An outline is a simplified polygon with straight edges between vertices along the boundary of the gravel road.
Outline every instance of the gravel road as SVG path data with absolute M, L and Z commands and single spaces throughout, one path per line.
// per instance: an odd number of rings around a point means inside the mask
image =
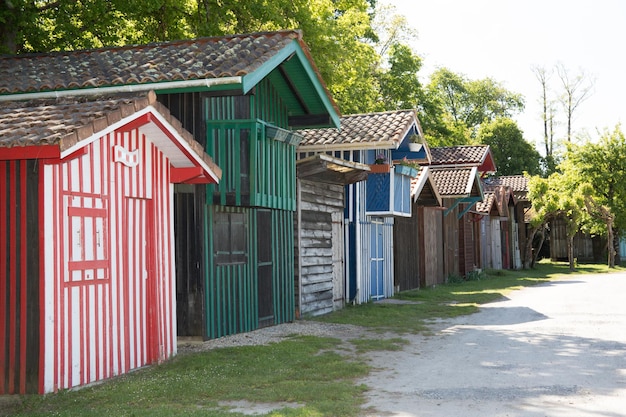
M 485 305 L 476 314 L 438 322 L 432 335 L 401 335 L 411 342 L 401 352 L 376 352 L 369 354 L 373 370 L 368 377 L 359 382 L 370 386 L 363 415 L 369 417 L 454 417 L 626 417 L 626 273 L 581 275 L 513 292 L 505 300 Z M 299 321 L 201 343 L 182 346 L 180 351 L 209 349 L 217 347 L 268 343 L 295 334 L 306 334 L 341 338 L 368 337 L 366 331 L 359 327 Z M 252 415 L 270 411 L 286 404 L 267 405 L 242 403 L 232 403 L 233 410 Z
M 626 273 L 596 275 L 582 275 L 513 292 L 506 300 L 485 305 L 479 313 L 444 322 L 433 337 L 409 336 L 411 342 L 403 352 L 391 354 L 380 352 L 373 357 L 374 371 L 363 382 L 370 387 L 367 405 L 375 410 L 370 416 L 424 417 L 429 416 L 587 417 L 626 417 Z

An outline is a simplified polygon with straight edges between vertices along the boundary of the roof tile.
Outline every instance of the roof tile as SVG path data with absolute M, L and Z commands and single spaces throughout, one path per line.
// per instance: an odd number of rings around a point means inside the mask
M 42 54 L 28 54 L 9 56 L 0 56 L 0 95 L 110 86 L 115 86 L 161 82 L 180 81 L 245 75 L 254 71 L 292 41 L 301 39 L 301 31 L 284 31 L 204 38 L 170 42 L 81 51 L 73 51 Z
M 488 150 L 488 145 L 474 145 L 470 146 L 463 146 L 441 147 L 430 148 L 432 160 L 432 165 L 480 165 L 485 158 Z
M 4 103 L 0 110 L 0 148 L 46 145 L 58 145 L 62 151 L 115 123 L 122 120 L 122 114 L 130 116 L 150 105 L 164 117 L 171 122 L 177 121 L 177 123 L 170 123 L 214 172 L 222 172 L 205 152 L 201 145 L 195 141 L 190 133 L 182 128 L 181 123 L 171 116 L 165 106 L 156 101 L 156 95 L 151 92 L 131 95 L 119 95 L 112 97 L 78 97 L 49 100 L 16 101 Z
M 393 148 L 400 143 L 413 125 L 417 123 L 417 116 L 415 110 L 400 110 L 394 111 L 364 114 L 350 115 L 341 117 L 341 129 L 307 129 L 298 131 L 304 138 L 300 145 L 302 149 L 325 147 L 331 146 L 339 148 L 343 145 L 357 144 L 372 145 L 388 148 Z
M 470 181 L 474 181 L 472 174 L 472 168 L 452 168 L 448 167 L 444 168 L 437 168 L 433 167 L 431 170 L 431 174 L 436 185 L 442 197 L 446 197 L 467 195 L 467 191 Z

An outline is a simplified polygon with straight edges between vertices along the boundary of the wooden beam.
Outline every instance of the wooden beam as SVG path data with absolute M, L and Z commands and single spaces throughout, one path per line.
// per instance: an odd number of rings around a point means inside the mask
M 36 159 L 60 159 L 60 149 L 58 145 L 33 145 L 31 146 L 19 146 L 8 148 L 0 147 L 0 160 Z

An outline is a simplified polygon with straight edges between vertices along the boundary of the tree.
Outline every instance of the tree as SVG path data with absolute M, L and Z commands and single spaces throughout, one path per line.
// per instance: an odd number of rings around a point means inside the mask
M 457 144 L 465 144 L 475 138 L 480 125 L 500 117 L 510 118 L 524 108 L 524 102 L 521 95 L 508 91 L 495 81 L 489 78 L 478 80 L 470 80 L 445 68 L 441 68 L 432 74 L 430 82 L 427 87 L 425 100 L 428 105 L 424 110 L 424 129 L 426 134 L 435 139 L 437 143 L 446 140 L 445 135 L 455 135 L 453 139 Z
M 563 89 L 563 94 L 558 98 L 566 114 L 567 132 L 567 141 L 571 143 L 572 131 L 572 123 L 574 115 L 581 103 L 585 101 L 591 95 L 594 84 L 594 80 L 582 71 L 575 75 L 571 75 L 563 64 L 557 64 L 556 69 L 558 76 L 561 81 Z
M 573 247 L 573 238 L 580 228 L 583 218 L 584 199 L 572 178 L 559 172 L 551 174 L 548 178 L 531 177 L 529 181 L 529 199 L 532 205 L 533 214 L 527 238 L 525 262 L 528 262 L 532 248 L 532 241 L 536 232 L 544 228 L 546 224 L 558 218 L 565 221 L 566 227 L 568 262 L 570 270 L 575 270 Z
M 562 164 L 564 168 L 569 170 L 591 203 L 589 213 L 600 220 L 600 224 L 604 227 L 608 227 L 608 215 L 612 216 L 613 231 L 604 228 L 603 232 L 596 224 L 591 223 L 586 226 L 590 232 L 604 234 L 613 239 L 609 241 L 610 248 L 609 253 L 616 252 L 616 262 L 620 263 L 619 252 L 619 237 L 626 229 L 626 173 L 624 169 L 626 165 L 626 139 L 619 125 L 612 131 L 605 130 L 598 142 L 578 145 L 570 144 L 566 155 L 568 164 Z
M 397 43 L 390 46 L 389 55 L 389 62 L 390 68 L 387 70 L 381 70 L 378 77 L 380 86 L 382 110 L 393 110 L 417 108 L 421 100 L 421 86 L 418 78 L 417 73 L 421 67 L 421 60 L 408 46 Z
M 498 175 L 516 175 L 526 172 L 531 175 L 538 175 L 540 172 L 539 162 L 541 157 L 536 149 L 528 142 L 523 138 L 523 134 L 514 120 L 507 118 L 498 118 L 482 124 L 479 130 L 476 138 L 479 143 L 486 144 L 490 146 L 498 171 Z
M 541 92 L 540 101 L 542 105 L 543 139 L 545 150 L 544 162 L 545 166 L 544 169 L 547 175 L 548 175 L 555 171 L 557 163 L 554 153 L 554 143 L 555 139 L 554 135 L 555 113 L 554 101 L 549 96 L 549 81 L 551 73 L 547 71 L 544 67 L 534 67 L 533 71 L 541 86 Z

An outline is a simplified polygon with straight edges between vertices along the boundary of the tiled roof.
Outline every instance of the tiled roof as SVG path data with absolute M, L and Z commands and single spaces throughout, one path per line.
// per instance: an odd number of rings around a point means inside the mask
M 478 213 L 485 214 L 489 214 L 495 201 L 495 191 L 485 191 L 484 193 L 483 200 L 476 204 L 475 208 Z
M 433 165 L 480 165 L 484 160 L 488 151 L 488 145 L 478 145 L 474 146 L 463 146 L 441 147 L 430 148 Z
M 216 37 L 134 46 L 41 54 L 29 54 L 0 57 L 0 95 L 89 88 L 208 79 L 241 76 L 253 72 L 291 42 L 302 39 L 299 30 Z
M 411 178 L 411 182 L 410 186 L 411 191 L 410 193 L 414 201 L 419 203 L 421 205 L 441 205 L 441 197 L 439 192 L 430 173 L 430 168 L 423 166 L 419 168 L 418 176 Z
M 181 127 L 181 123 L 171 115 L 165 106 L 158 102 L 155 93 L 151 92 L 127 96 L 119 95 L 112 98 L 92 97 L 88 99 L 76 97 L 53 100 L 39 100 L 7 102 L 0 106 L 0 148 L 5 148 L 44 145 L 58 145 L 61 151 L 65 150 L 118 122 L 150 106 L 165 119 L 214 172 L 222 172 L 190 133 Z
M 475 169 L 470 167 L 464 168 L 436 167 L 438 168 L 431 167 L 431 174 L 438 189 L 441 196 L 444 197 L 452 197 L 467 196 L 477 194 L 481 194 L 475 190 L 474 184 L 477 180 Z
M 384 148 L 391 149 L 397 147 L 413 125 L 418 123 L 415 110 L 400 110 L 386 112 L 351 115 L 341 117 L 341 129 L 307 129 L 298 131 L 305 138 L 299 145 L 304 150 L 351 147 L 356 144 L 366 148 Z
M 510 186 L 515 193 L 522 192 L 528 192 L 528 178 L 523 175 L 516 175 L 515 176 L 511 176 L 491 177 L 486 181 L 488 184 Z

